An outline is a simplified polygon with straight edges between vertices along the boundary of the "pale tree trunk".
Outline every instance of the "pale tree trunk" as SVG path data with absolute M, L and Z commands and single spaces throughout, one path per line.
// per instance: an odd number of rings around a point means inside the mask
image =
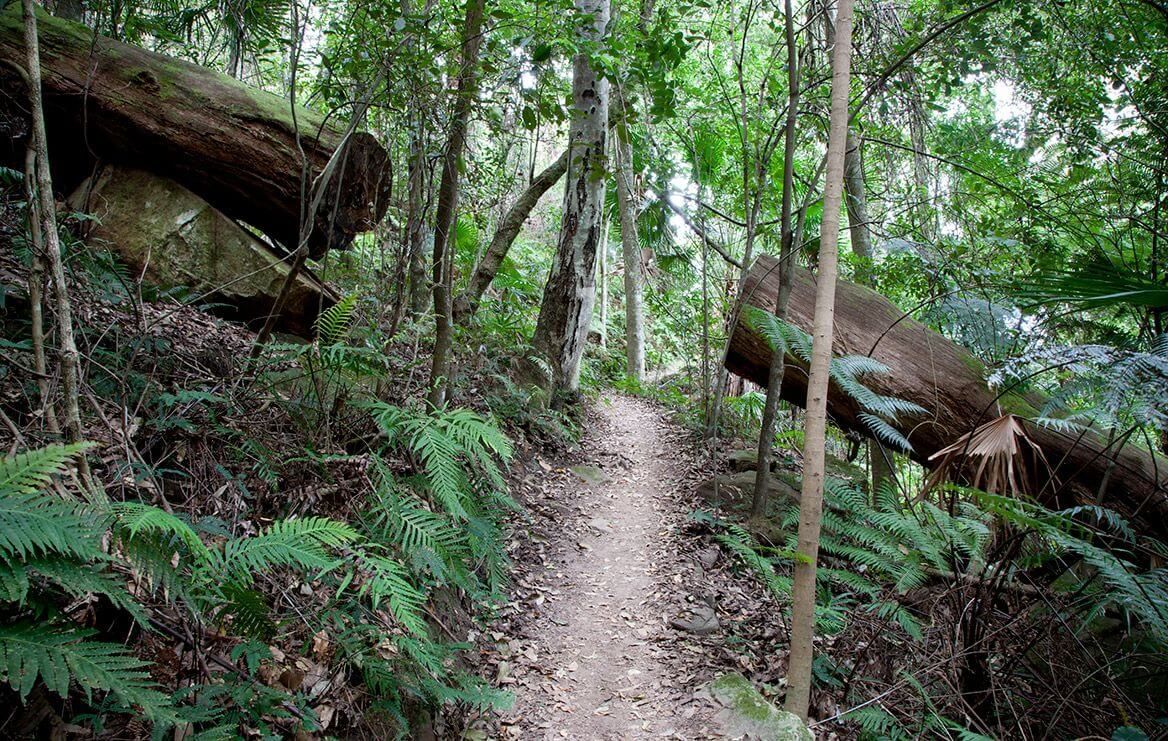
M 454 245 L 451 236 L 455 228 L 459 191 L 459 167 L 464 148 L 471 110 L 477 91 L 477 70 L 481 44 L 485 0 L 468 0 L 462 40 L 458 86 L 446 148 L 438 196 L 432 261 L 434 311 L 436 320 L 435 343 L 431 364 L 429 403 L 438 408 L 445 403 L 449 377 L 453 329 L 452 302 Z
M 414 108 L 410 113 L 409 151 L 407 197 L 407 217 L 405 238 L 409 271 L 409 300 L 410 312 L 415 318 L 423 315 L 427 308 L 430 288 L 427 277 L 425 254 L 426 232 L 425 224 L 428 169 L 426 165 L 425 120 L 422 112 Z
M 599 304 L 598 318 L 600 346 L 605 349 L 608 345 L 608 314 L 609 292 L 608 283 L 609 261 L 609 244 L 610 224 L 609 219 L 605 218 L 603 224 L 598 260 Z
M 937 215 L 932 203 L 925 133 L 927 115 L 914 82 L 910 79 L 912 90 L 912 105 L 909 114 L 910 137 L 913 149 L 913 179 L 916 197 L 918 201 L 916 209 L 920 223 L 921 236 L 924 241 L 930 243 L 936 241 L 937 223 Z
M 859 263 L 856 273 L 856 282 L 871 287 L 874 281 L 874 276 L 872 268 L 873 252 L 863 170 L 860 139 L 852 128 L 848 128 L 844 169 L 844 184 L 851 248 Z
M 544 379 L 550 391 L 573 393 L 579 389 L 580 365 L 595 300 L 596 263 L 602 229 L 605 186 L 605 144 L 608 121 L 608 82 L 591 66 L 587 54 L 580 52 L 574 58 L 572 119 L 569 130 L 569 160 L 558 245 L 546 286 L 532 344 L 549 365 L 550 377 Z M 574 0 L 581 24 L 579 32 L 584 41 L 598 42 L 604 37 L 609 18 L 609 0 Z
M 22 0 L 27 61 L 26 69 L 29 82 L 29 100 L 32 123 L 32 140 L 35 153 L 36 205 L 40 235 L 54 287 L 59 363 L 63 395 L 64 426 L 67 439 L 74 443 L 82 441 L 82 432 L 79 410 L 79 354 L 75 342 L 71 305 L 62 259 L 49 161 L 42 100 L 41 73 L 35 5 L 34 0 Z M 88 480 L 88 468 L 85 458 L 80 458 L 80 469 L 83 480 Z
M 565 174 L 568 162 L 568 153 L 566 152 L 536 176 L 499 222 L 491 242 L 481 256 L 471 276 L 466 289 L 454 303 L 454 318 L 459 323 L 463 323 L 476 312 L 483 295 L 494 279 L 510 248 L 526 220 L 543 195 Z
M 813 346 L 808 383 L 803 456 L 804 464 L 799 513 L 798 539 L 792 590 L 792 628 L 785 707 L 803 720 L 807 719 L 811 685 L 816 597 L 816 566 L 821 528 L 825 463 L 826 419 L 837 272 L 838 244 L 847 134 L 853 1 L 839 0 L 836 21 L 836 36 L 832 51 L 832 91 L 825 187 L 815 313 L 813 323 Z
M 619 131 L 615 145 L 617 163 L 616 178 L 624 269 L 626 332 L 626 376 L 639 383 L 643 381 L 645 372 L 643 286 L 642 263 L 636 223 L 637 196 L 633 185 L 631 135 L 624 115 L 619 125 L 624 131 Z M 624 108 L 622 99 L 621 108 L 623 115 Z
M 788 88 L 788 104 L 784 135 L 784 160 L 781 214 L 781 246 L 779 270 L 780 288 L 777 294 L 774 313 L 781 320 L 785 319 L 793 278 L 794 259 L 797 241 L 793 232 L 792 214 L 794 191 L 794 165 L 796 145 L 796 123 L 801 90 L 798 57 L 791 0 L 785 0 L 785 37 L 787 48 Z M 765 516 L 770 475 L 770 461 L 785 365 L 785 347 L 773 348 L 765 402 L 759 437 L 756 474 L 751 512 L 753 517 Z
M 56 410 L 52 401 L 45 350 L 44 315 L 45 254 L 40 222 L 36 206 L 37 188 L 36 151 L 34 143 L 30 140 L 26 155 L 25 176 L 25 189 L 31 250 L 32 256 L 28 288 L 30 308 L 31 336 L 41 411 L 47 429 L 56 435 L 60 430 Z

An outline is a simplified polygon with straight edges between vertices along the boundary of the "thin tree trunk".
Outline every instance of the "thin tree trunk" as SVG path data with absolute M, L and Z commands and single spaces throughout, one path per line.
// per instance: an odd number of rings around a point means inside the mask
M 62 260 L 49 160 L 42 99 L 40 59 L 38 41 L 36 12 L 34 0 L 22 0 L 27 61 L 26 69 L 29 80 L 29 100 L 32 123 L 32 140 L 35 153 L 36 188 L 36 208 L 40 226 L 40 233 L 54 288 L 60 373 L 63 393 L 64 425 L 67 439 L 74 443 L 82 441 L 82 431 L 79 411 L 79 357 L 74 334 L 71 304 Z M 83 480 L 88 480 L 88 464 L 83 456 L 79 464 Z
M 56 409 L 52 401 L 45 350 L 44 317 L 45 253 L 40 222 L 36 205 L 37 190 L 36 151 L 34 143 L 30 141 L 26 154 L 25 175 L 25 188 L 31 251 L 32 255 L 28 288 L 30 307 L 31 337 L 34 357 L 34 369 L 37 375 L 37 383 L 43 419 L 49 432 L 56 434 L 60 432 Z
M 910 139 L 913 147 L 913 179 L 915 191 L 914 196 L 917 200 L 916 212 L 920 222 L 920 233 L 925 242 L 935 242 L 937 227 L 936 212 L 932 204 L 929 172 L 925 139 L 926 113 L 918 92 L 915 87 L 915 83 L 910 76 L 910 84 L 912 88 L 912 102 L 909 118 Z
M 797 113 L 801 91 L 799 77 L 800 73 L 791 0 L 785 0 L 785 33 L 787 49 L 788 84 L 788 106 L 784 137 L 784 175 L 781 211 L 780 289 L 777 294 L 774 313 L 781 320 L 785 319 L 793 278 L 795 243 L 792 220 Z M 770 461 L 785 365 L 786 347 L 773 348 L 759 439 L 755 485 L 751 512 L 753 517 L 762 517 L 766 511 L 770 474 Z
M 609 218 L 604 218 L 601 240 L 599 247 L 598 266 L 598 279 L 600 290 L 598 320 L 599 324 L 600 346 L 606 349 L 608 345 L 608 314 L 609 292 L 608 284 L 609 260 L 609 245 L 610 225 Z
M 848 127 L 844 168 L 845 176 L 844 183 L 851 249 L 858 260 L 858 266 L 856 272 L 856 282 L 871 287 L 875 281 L 872 268 L 873 252 L 860 145 L 860 140 L 853 128 Z
M 847 137 L 853 0 L 839 0 L 836 21 L 836 38 L 832 50 L 832 89 L 828 149 L 815 314 L 813 325 L 813 346 L 808 385 L 803 456 L 804 460 L 796 559 L 792 590 L 792 629 L 788 671 L 788 686 L 785 708 L 806 722 L 811 689 L 816 597 L 816 570 L 821 522 L 825 459 L 827 398 L 833 333 L 835 291 L 837 276 L 838 241 Z
M 465 291 L 459 295 L 454 304 L 454 317 L 457 323 L 464 323 L 476 312 L 483 295 L 494 279 L 511 246 L 529 215 L 541 198 L 566 172 L 568 164 L 568 153 L 566 150 L 559 158 L 536 176 L 499 222 L 492 240 L 476 265 Z
M 410 116 L 406 241 L 409 268 L 410 296 L 409 302 L 411 314 L 415 317 L 423 315 L 426 310 L 431 289 L 426 274 L 425 249 L 426 235 L 425 220 L 428 171 L 426 167 L 424 117 L 421 111 L 412 108 Z
M 464 25 L 457 96 L 454 105 L 439 188 L 432 260 L 434 310 L 436 321 L 435 342 L 431 367 L 429 401 L 433 407 L 444 405 L 449 378 L 453 329 L 452 302 L 454 246 L 450 237 L 455 227 L 459 192 L 459 167 L 464 148 L 471 110 L 477 91 L 479 52 L 481 44 L 485 0 L 468 0 Z
M 608 81 L 593 68 L 586 53 L 580 51 L 573 61 L 573 114 L 569 130 L 569 162 L 558 245 L 549 276 L 532 342 L 537 351 L 549 364 L 550 376 L 543 379 L 550 391 L 573 393 L 579 388 L 580 366 L 595 299 L 596 264 L 602 226 L 605 188 L 605 146 L 608 123 Z M 578 32 L 585 42 L 598 42 L 604 37 L 609 19 L 609 0 L 574 0 L 581 25 Z
M 869 214 L 867 207 L 866 190 L 860 139 L 853 128 L 849 127 L 847 135 L 847 150 L 845 154 L 845 178 L 844 183 L 851 248 L 857 259 L 856 283 L 875 288 L 875 273 L 873 267 L 873 252 Z M 884 487 L 895 482 L 895 469 L 893 465 L 892 452 L 884 447 L 878 440 L 869 439 L 866 444 L 870 471 L 870 492 L 873 497 Z
M 617 163 L 616 178 L 624 269 L 626 332 L 626 376 L 638 383 L 643 382 L 645 370 L 643 286 L 641 252 L 638 238 L 636 220 L 636 196 L 632 179 L 632 161 L 631 136 L 624 113 L 624 103 L 621 99 L 621 121 L 619 126 L 623 128 L 623 137 L 619 130 L 615 146 Z

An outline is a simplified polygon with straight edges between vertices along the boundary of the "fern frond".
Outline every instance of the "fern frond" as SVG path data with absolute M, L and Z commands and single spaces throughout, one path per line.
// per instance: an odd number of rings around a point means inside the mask
M 250 584 L 253 574 L 279 567 L 290 567 L 307 571 L 331 568 L 337 563 L 327 550 L 341 547 L 358 540 L 358 534 L 349 526 L 324 517 L 310 517 L 277 521 L 256 536 L 238 539 L 225 544 L 221 557 L 222 571 L 240 584 Z
M 49 485 L 53 476 L 63 473 L 69 461 L 93 446 L 93 443 L 84 442 L 76 444 L 66 445 L 53 444 L 37 450 L 27 451 L 0 459 L 0 495 L 15 494 L 32 494 L 39 493 Z
M 358 560 L 366 576 L 358 592 L 369 599 L 374 609 L 378 608 L 383 601 L 388 602 L 391 611 L 396 619 L 410 632 L 420 637 L 425 637 L 427 632 L 423 614 L 426 599 L 424 593 L 410 583 L 408 572 L 400 563 L 389 558 L 367 554 Z
M 156 507 L 139 502 L 128 501 L 110 505 L 116 524 L 124 539 L 138 539 L 146 535 L 173 541 L 176 546 L 180 545 L 200 563 L 205 562 L 210 558 L 210 552 L 191 526 L 174 515 Z
M 263 595 L 254 589 L 235 584 L 224 584 L 218 595 L 223 600 L 212 609 L 212 618 L 221 625 L 229 621 L 232 630 L 242 635 L 263 640 L 269 639 L 276 631 L 276 626 L 271 617 L 271 611 Z
M 357 294 L 351 293 L 346 295 L 337 303 L 321 312 L 314 324 L 319 345 L 334 345 L 343 339 L 349 330 L 357 304 Z
M 868 428 L 871 433 L 884 445 L 906 453 L 911 453 L 913 449 L 911 444 L 905 436 L 884 420 L 869 412 L 859 412 L 858 417 Z
M 0 493 L 0 559 L 21 560 L 56 553 L 85 558 L 98 551 L 95 544 L 103 529 L 101 519 L 85 512 L 84 508 L 76 502 L 64 500 L 35 492 L 8 490 Z
M 168 719 L 171 715 L 169 697 L 157 690 L 145 669 L 148 664 L 133 656 L 120 645 L 90 640 L 96 631 L 38 624 L 20 623 L 0 627 L 0 674 L 17 692 L 23 701 L 40 678 L 49 690 L 63 697 L 67 697 L 71 685 L 77 684 L 90 699 L 94 690 L 112 692 L 125 706 L 137 708 L 148 717 L 157 720 Z
M 148 617 L 144 608 L 127 591 L 124 579 L 108 572 L 104 563 L 78 563 L 56 556 L 28 561 L 16 567 L 29 575 L 39 575 L 67 594 L 75 598 L 91 594 L 103 595 L 115 606 L 127 612 L 141 625 L 148 624 Z M 5 581 L 4 577 L 0 577 L 0 582 Z

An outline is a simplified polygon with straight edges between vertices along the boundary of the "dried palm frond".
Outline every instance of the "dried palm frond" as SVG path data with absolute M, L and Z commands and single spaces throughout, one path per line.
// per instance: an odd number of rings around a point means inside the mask
M 922 499 L 934 487 L 943 481 L 959 474 L 968 478 L 969 485 L 993 493 L 1016 495 L 1027 495 L 1031 493 L 1031 485 L 1034 480 L 1030 467 L 1034 464 L 1048 465 L 1041 449 L 1030 440 L 1021 419 L 1010 413 L 982 425 L 930 456 L 929 461 L 934 464 L 934 470 L 927 480 L 920 496 Z

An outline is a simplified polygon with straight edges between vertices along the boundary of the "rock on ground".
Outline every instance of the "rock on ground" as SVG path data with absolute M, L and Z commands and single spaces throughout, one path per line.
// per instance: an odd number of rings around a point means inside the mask
M 170 180 L 142 171 L 108 166 L 82 184 L 69 198 L 70 208 L 95 215 L 86 239 L 91 248 L 111 248 L 128 267 L 132 278 L 165 290 L 184 288 L 201 303 L 214 304 L 216 312 L 228 319 L 244 321 L 255 327 L 261 326 L 273 307 L 290 269 L 269 247 L 186 188 Z M 318 312 L 336 302 L 337 295 L 308 271 L 302 270 L 291 290 L 277 326 L 278 330 L 309 337 Z

